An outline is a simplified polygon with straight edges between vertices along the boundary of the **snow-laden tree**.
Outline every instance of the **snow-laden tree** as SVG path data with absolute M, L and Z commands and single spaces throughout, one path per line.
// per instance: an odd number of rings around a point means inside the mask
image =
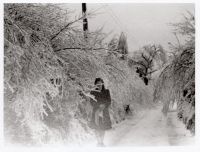
M 173 24 L 174 29 L 177 34 L 186 38 L 184 44 L 179 45 L 174 45 L 173 49 L 174 53 L 173 52 L 174 56 L 173 60 L 168 63 L 163 69 L 160 75 L 157 83 L 157 87 L 154 93 L 154 97 L 155 101 L 161 100 L 164 104 L 163 111 L 166 115 L 169 108 L 170 101 L 178 102 L 178 117 L 183 121 L 187 128 L 193 133 L 195 132 L 195 20 L 194 15 L 188 12 L 184 17 L 183 22 Z
M 146 85 L 148 85 L 148 83 L 151 78 L 152 73 L 153 73 L 158 70 L 161 69 L 166 62 L 166 55 L 165 51 L 161 45 L 151 44 L 143 46 L 140 50 L 134 52 L 133 57 L 132 56 L 129 60 L 129 66 L 135 68 L 136 72 L 138 73 L 139 77 L 141 77 Z
M 128 53 L 128 49 L 127 38 L 123 32 L 122 32 L 119 38 L 118 47 L 119 53 L 122 54 L 121 59 L 123 59 L 123 60 L 127 58 Z
M 114 53 L 117 57 L 123 60 L 127 59 L 128 53 L 128 49 L 127 38 L 126 36 L 122 31 L 119 37 L 115 36 L 112 38 L 108 45 L 108 46 L 110 53 Z

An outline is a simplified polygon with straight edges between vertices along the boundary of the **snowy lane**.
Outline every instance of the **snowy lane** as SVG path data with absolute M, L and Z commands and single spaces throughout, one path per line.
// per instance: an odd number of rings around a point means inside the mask
M 176 112 L 172 112 L 168 114 L 168 118 L 166 124 L 167 122 L 167 128 L 168 140 L 170 145 L 190 145 L 195 144 L 195 142 L 194 137 L 190 134 L 189 130 L 186 130 L 184 124 L 176 119 Z
M 183 145 L 190 144 L 194 143 L 194 139 L 190 134 L 188 130 L 187 131 L 182 123 L 183 122 L 178 121 L 176 117 L 176 112 L 170 112 L 167 117 L 164 117 L 161 112 L 161 106 L 155 107 L 157 108 L 147 110 L 141 114 L 141 115 L 136 118 L 127 120 L 117 126 L 112 130 L 107 132 L 106 135 L 105 140 L 105 144 L 108 146 L 157 146 L 178 145 Z

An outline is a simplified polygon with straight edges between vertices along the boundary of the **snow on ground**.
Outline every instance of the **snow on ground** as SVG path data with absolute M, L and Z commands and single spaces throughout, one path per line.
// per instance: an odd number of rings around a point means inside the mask
M 155 107 L 156 108 L 146 110 L 142 112 L 136 117 L 130 118 L 121 123 L 113 128 L 112 130 L 106 132 L 105 141 L 104 141 L 106 146 L 158 146 L 181 145 L 189 145 L 194 144 L 194 137 L 192 137 L 189 131 L 185 129 L 185 127 L 182 122 L 177 119 L 176 115 L 176 111 L 169 112 L 166 118 L 162 113 L 161 111 L 162 105 L 159 105 Z

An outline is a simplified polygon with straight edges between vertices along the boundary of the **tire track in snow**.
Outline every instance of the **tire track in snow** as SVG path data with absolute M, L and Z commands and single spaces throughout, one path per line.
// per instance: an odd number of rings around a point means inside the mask
M 162 105 L 158 105 L 156 108 L 152 109 L 148 109 L 139 117 L 127 120 L 123 122 L 115 128 L 112 130 L 107 132 L 105 138 L 105 144 L 108 146 L 163 146 L 176 145 L 180 142 L 180 138 L 183 141 L 187 141 L 189 134 L 186 134 L 187 130 L 185 128 L 181 127 L 180 126 L 182 122 L 178 121 L 175 114 L 176 113 L 172 114 L 170 112 L 168 117 L 164 117 L 161 111 L 162 107 Z M 183 138 L 183 134 L 187 135 L 185 136 L 187 137 Z M 181 142 L 185 144 L 188 142 Z

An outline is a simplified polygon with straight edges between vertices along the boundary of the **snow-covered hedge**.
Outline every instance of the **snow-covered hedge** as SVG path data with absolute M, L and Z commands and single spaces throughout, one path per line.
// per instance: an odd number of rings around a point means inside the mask
M 178 118 L 180 118 L 189 130 L 193 133 L 195 132 L 195 20 L 192 14 L 188 12 L 188 14 L 181 23 L 174 24 L 176 32 L 177 32 L 183 36 L 186 36 L 186 40 L 184 44 L 180 44 L 176 47 L 173 48 L 173 53 L 174 55 L 172 60 L 162 71 L 158 79 L 156 89 L 154 93 L 154 100 L 160 100 L 164 102 L 163 111 L 166 115 L 168 110 L 170 101 L 178 101 Z
M 26 144 L 39 144 L 52 143 L 50 144 L 75 142 L 82 144 L 87 141 L 94 138 L 93 132 L 87 125 L 87 113 L 90 108 L 87 99 L 88 94 L 94 87 L 94 81 L 96 77 L 102 77 L 106 83 L 106 87 L 110 89 L 112 98 L 111 115 L 113 123 L 120 122 L 125 118 L 124 109 L 124 105 L 129 104 L 135 113 L 140 105 L 147 106 L 151 103 L 151 90 L 144 86 L 144 85 L 132 69 L 128 67 L 126 61 L 119 60 L 116 56 L 111 53 L 108 54 L 108 49 L 106 45 L 103 41 L 106 35 L 99 30 L 92 32 L 88 32 L 88 37 L 86 41 L 81 31 L 71 26 L 81 20 L 81 16 L 73 21 L 69 20 L 68 12 L 55 5 L 45 4 L 5 4 L 4 11 L 4 110 L 5 124 L 4 122 L 5 137 L 8 141 Z

